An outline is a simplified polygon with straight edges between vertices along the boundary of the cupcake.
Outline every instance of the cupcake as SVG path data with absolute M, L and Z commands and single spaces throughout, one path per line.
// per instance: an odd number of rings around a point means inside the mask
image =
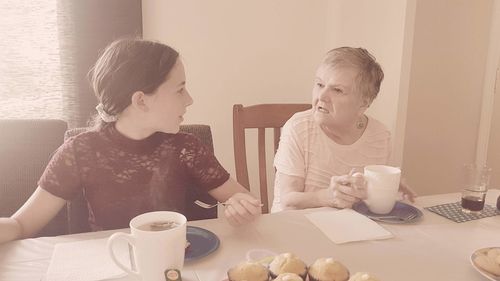
M 307 265 L 303 261 L 293 254 L 289 253 L 282 253 L 284 254 L 277 255 L 269 265 L 270 274 L 272 278 L 276 278 L 279 274 L 286 273 L 294 273 L 300 276 L 302 280 L 306 280 L 307 272 Z
M 347 281 L 349 278 L 349 272 L 345 266 L 339 262 L 334 260 L 333 258 L 320 258 L 315 261 L 309 268 L 309 275 L 310 281 Z
M 269 272 L 267 268 L 263 265 L 259 263 L 249 262 L 243 262 L 228 270 L 228 277 L 229 281 L 269 281 Z
M 281 273 L 272 281 L 303 281 L 303 278 L 300 276 L 294 273 Z
M 358 272 L 356 273 L 350 277 L 349 281 L 380 281 L 379 279 L 368 273 L 364 272 Z

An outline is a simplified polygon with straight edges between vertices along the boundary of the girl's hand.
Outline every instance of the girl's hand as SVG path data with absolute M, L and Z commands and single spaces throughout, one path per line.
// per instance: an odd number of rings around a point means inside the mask
M 400 182 L 399 188 L 399 192 L 402 193 L 403 200 L 407 200 L 413 203 L 415 198 L 417 195 L 415 191 L 406 183 L 405 179 L 402 178 Z
M 249 193 L 236 193 L 225 202 L 225 207 L 224 214 L 230 224 L 236 226 L 245 224 L 253 220 L 261 214 L 261 204 L 260 200 L 256 199 Z

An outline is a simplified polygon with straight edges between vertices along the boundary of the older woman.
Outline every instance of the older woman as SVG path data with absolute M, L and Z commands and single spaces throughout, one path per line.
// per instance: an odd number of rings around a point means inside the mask
M 360 172 L 365 165 L 374 164 L 387 164 L 390 158 L 391 142 L 390 131 L 380 122 L 364 113 L 378 94 L 384 75 L 380 66 L 369 52 L 362 48 L 342 47 L 329 51 L 318 68 L 312 93 L 312 110 L 296 113 L 283 127 L 279 148 L 274 161 L 276 169 L 275 188 L 272 213 L 286 209 L 297 209 L 328 206 L 339 208 L 350 208 L 356 202 L 366 197 L 366 184 Z M 399 188 L 411 200 L 415 194 L 403 183 Z

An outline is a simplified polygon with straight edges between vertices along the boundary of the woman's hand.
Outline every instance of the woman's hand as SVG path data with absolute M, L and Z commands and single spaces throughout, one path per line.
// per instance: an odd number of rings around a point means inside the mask
M 362 173 L 356 173 L 352 174 L 352 171 L 350 174 L 341 176 L 333 176 L 330 182 L 330 186 L 328 190 L 332 192 L 332 197 L 330 206 L 338 208 L 352 208 L 353 204 L 363 199 L 366 199 L 367 194 L 366 189 L 366 182 Z
M 225 203 L 225 208 L 224 212 L 225 216 L 231 225 L 241 225 L 249 222 L 253 220 L 261 214 L 261 202 L 248 193 L 236 193 L 228 199 Z
M 407 200 L 411 202 L 414 202 L 415 197 L 417 197 L 417 195 L 415 191 L 406 183 L 405 179 L 402 178 L 400 182 L 399 188 L 399 192 L 402 193 L 403 200 Z

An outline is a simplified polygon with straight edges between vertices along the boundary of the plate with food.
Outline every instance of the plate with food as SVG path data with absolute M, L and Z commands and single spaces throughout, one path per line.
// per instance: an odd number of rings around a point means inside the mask
M 187 245 L 185 255 L 185 260 L 186 262 L 198 259 L 206 256 L 217 250 L 220 244 L 219 238 L 212 232 L 203 228 L 192 226 L 187 226 L 187 234 L 186 232 L 187 240 Z
M 494 281 L 500 281 L 500 247 L 490 247 L 486 248 L 479 249 L 473 252 L 470 258 L 472 266 L 482 275 L 489 280 Z

